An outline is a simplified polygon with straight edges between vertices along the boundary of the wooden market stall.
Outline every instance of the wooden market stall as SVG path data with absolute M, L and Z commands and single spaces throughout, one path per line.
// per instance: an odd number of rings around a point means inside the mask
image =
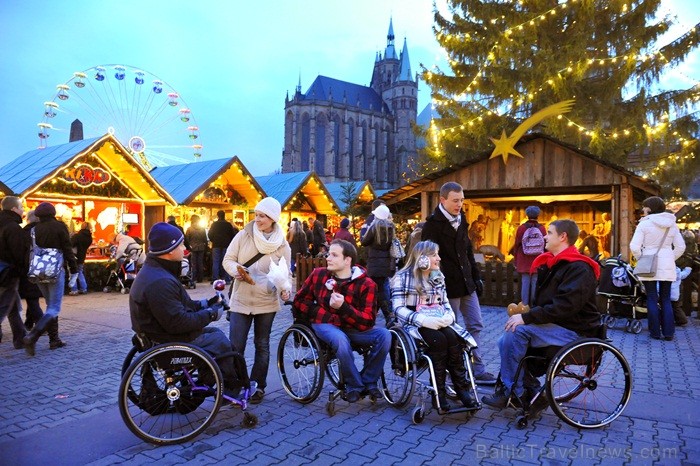
M 92 226 L 93 244 L 89 250 L 87 260 L 106 260 L 109 255 L 109 246 L 117 232 L 126 232 L 131 236 L 145 238 L 151 225 L 163 219 L 166 205 L 175 204 L 174 200 L 132 156 L 113 135 L 107 134 L 101 137 L 87 139 L 30 151 L 0 168 L 0 179 L 5 187 L 1 190 L 8 195 L 15 195 L 23 198 L 27 209 L 34 209 L 40 202 L 47 201 L 55 205 L 58 217 L 67 224 L 71 233 L 78 230 L 82 222 L 89 222 Z
M 248 222 L 252 210 L 259 200 L 265 197 L 265 192 L 237 156 L 229 158 L 218 159 L 154 168 L 151 173 L 159 184 L 174 198 L 177 205 L 166 208 L 165 217 L 172 215 L 178 224 L 186 229 L 190 226 L 191 215 L 198 215 L 205 229 L 216 219 L 216 211 L 223 210 L 226 214 L 226 219 L 240 228 Z
M 306 221 L 310 218 L 318 218 L 327 228 L 338 225 L 340 209 L 320 178 L 312 170 L 303 172 L 294 172 L 255 177 L 267 195 L 278 200 L 282 207 L 282 217 L 279 221 L 285 231 L 292 218 L 296 217 L 301 221 Z
M 535 204 L 541 208 L 540 222 L 545 224 L 556 218 L 570 218 L 576 221 L 581 229 L 598 237 L 601 246 L 608 254 L 629 257 L 629 245 L 638 217 L 641 201 L 646 197 L 660 194 L 659 186 L 653 182 L 586 152 L 542 134 L 531 134 L 523 137 L 515 147 L 523 157 L 511 156 L 505 161 L 502 157 L 490 158 L 491 152 L 485 153 L 476 161 L 451 166 L 380 196 L 393 209 L 409 212 L 420 212 L 421 219 L 425 219 L 439 203 L 439 189 L 447 181 L 457 181 L 465 190 L 465 211 L 470 225 L 482 215 L 483 232 L 482 245 L 495 245 L 505 256 L 512 247 L 517 226 L 526 220 L 525 207 Z
M 351 224 L 350 231 L 359 238 L 359 230 L 365 218 L 369 213 L 371 209 L 371 203 L 377 198 L 377 194 L 368 180 L 361 182 L 341 182 L 325 183 L 327 190 L 338 207 L 340 214 L 349 217 Z M 330 225 L 333 233 L 335 232 L 339 225 Z M 351 208 L 347 203 L 354 204 L 354 208 Z

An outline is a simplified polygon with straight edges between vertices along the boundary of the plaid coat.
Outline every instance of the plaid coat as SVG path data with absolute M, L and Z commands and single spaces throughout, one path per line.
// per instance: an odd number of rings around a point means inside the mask
M 302 287 L 296 294 L 293 304 L 294 310 L 313 323 L 329 323 L 344 329 L 355 329 L 361 331 L 365 331 L 374 327 L 377 312 L 376 285 L 372 280 L 367 277 L 365 269 L 359 266 L 353 266 L 351 279 L 340 284 L 336 284 L 332 287 L 345 297 L 345 303 L 338 309 L 331 308 L 329 303 L 332 292 L 326 284 L 331 279 L 335 280 L 334 275 L 325 268 L 316 268 L 305 281 Z M 333 285 L 332 281 L 329 286 Z

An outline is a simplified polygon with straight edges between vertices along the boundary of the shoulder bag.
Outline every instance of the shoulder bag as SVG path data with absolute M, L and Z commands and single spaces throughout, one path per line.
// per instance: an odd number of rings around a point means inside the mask
M 667 228 L 659 246 L 654 254 L 646 254 L 642 251 L 642 255 L 638 259 L 635 267 L 633 270 L 634 274 L 639 277 L 652 277 L 656 275 L 658 253 L 663 245 L 670 228 Z
M 52 248 L 44 248 L 37 246 L 35 238 L 35 232 L 33 228 L 31 232 L 32 244 L 32 249 L 30 255 L 30 261 L 28 273 L 28 278 L 31 283 L 44 283 L 48 284 L 57 282 L 61 270 L 64 262 L 63 253 L 60 249 Z

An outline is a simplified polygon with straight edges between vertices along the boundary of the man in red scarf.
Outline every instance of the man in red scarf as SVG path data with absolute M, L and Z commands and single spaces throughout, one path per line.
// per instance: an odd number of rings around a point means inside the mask
M 515 379 L 518 365 L 529 347 L 563 346 L 581 337 L 595 336 L 600 323 L 600 316 L 596 303 L 596 288 L 600 270 L 598 263 L 578 252 L 574 245 L 579 233 L 579 228 L 573 220 L 563 219 L 550 222 L 546 237 L 546 252 L 538 256 L 533 263 L 530 273 L 537 273 L 537 282 L 534 300 L 528 313 L 511 315 L 506 323 L 505 330 L 498 343 L 501 360 L 500 377 L 503 385 L 498 385 L 494 394 L 482 397 L 484 404 L 501 409 L 506 406 L 509 395 L 513 392 L 522 400 L 526 389 L 523 385 L 523 372 Z M 537 380 L 526 380 L 528 391 L 537 390 Z

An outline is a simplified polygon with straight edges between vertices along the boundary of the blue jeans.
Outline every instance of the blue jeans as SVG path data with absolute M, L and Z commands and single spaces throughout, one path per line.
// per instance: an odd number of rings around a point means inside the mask
M 476 292 L 459 298 L 453 298 L 448 300 L 456 316 L 458 312 L 462 315 L 465 327 L 474 338 L 478 346 L 481 347 L 481 343 L 480 334 L 483 329 L 483 321 L 480 306 Z M 478 347 L 472 350 L 472 365 L 475 377 L 479 377 L 487 371 L 481 356 L 481 351 Z
M 250 380 L 257 382 L 258 388 L 265 390 L 268 372 L 270 356 L 270 335 L 273 321 L 277 312 L 272 312 L 260 314 L 244 314 L 232 312 L 230 316 L 230 330 L 229 336 L 233 350 L 238 352 L 244 356 L 247 340 L 251 325 L 253 325 L 254 331 L 254 343 L 255 351 L 253 367 L 250 373 Z
M 223 279 L 227 282 L 231 282 L 231 278 L 223 268 L 222 266 L 222 262 L 226 252 L 227 248 L 212 248 L 212 280 Z
M 64 295 L 65 279 L 65 269 L 61 269 L 59 273 L 58 280 L 54 283 L 36 283 L 45 299 L 46 303 L 46 309 L 44 314 L 54 317 L 57 317 L 61 309 L 62 300 Z
M 514 391 L 517 396 L 521 396 L 524 391 L 523 382 L 524 370 L 521 370 L 517 381 L 515 377 L 520 360 L 525 356 L 528 347 L 563 346 L 579 338 L 578 333 L 555 324 L 528 324 L 515 327 L 515 332 L 506 331 L 499 339 L 498 344 L 501 361 L 500 376 L 507 392 Z
M 6 287 L 0 287 L 0 324 L 7 316 L 12 332 L 14 345 L 18 348 L 23 348 L 23 338 L 26 334 L 26 330 L 23 323 L 20 315 L 22 310 L 21 301 L 18 291 L 19 283 L 19 278 L 12 278 Z
M 84 264 L 77 264 L 78 272 L 78 278 L 75 286 L 70 289 L 74 292 L 79 290 L 83 292 L 87 292 L 87 283 L 84 274 Z
M 664 337 L 673 337 L 675 332 L 675 324 L 670 294 L 672 281 L 642 281 L 645 287 L 647 298 L 648 324 L 649 332 L 652 337 L 660 338 L 662 333 Z
M 338 360 L 343 379 L 346 386 L 346 391 L 360 391 L 377 387 L 378 380 L 382 373 L 385 360 L 391 345 L 391 333 L 385 328 L 375 327 L 366 331 L 360 331 L 352 329 L 341 329 L 331 324 L 321 323 L 313 323 L 312 327 L 317 337 L 330 346 Z M 358 372 L 354 359 L 354 355 L 351 344 L 363 346 L 372 346 L 369 354 L 366 358 L 362 372 Z
M 521 280 L 521 300 L 523 304 L 530 305 L 530 298 L 534 296 L 534 291 L 536 287 L 537 278 L 537 274 L 530 274 L 524 273 L 520 274 Z
M 192 275 L 192 279 L 196 282 L 200 282 L 203 280 L 204 272 L 204 259 L 205 251 L 191 251 L 189 258 Z

